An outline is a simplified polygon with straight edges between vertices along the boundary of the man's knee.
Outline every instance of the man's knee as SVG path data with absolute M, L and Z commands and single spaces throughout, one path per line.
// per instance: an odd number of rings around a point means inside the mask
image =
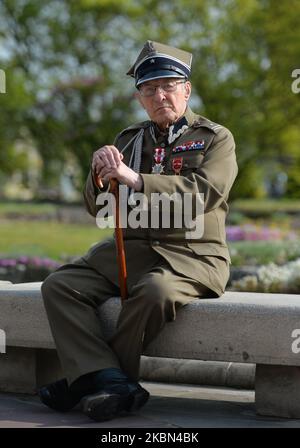
M 160 307 L 164 307 L 173 302 L 175 293 L 174 288 L 171 282 L 164 275 L 155 272 L 148 275 L 145 280 L 136 285 L 135 292 L 133 289 L 133 294 L 138 294 L 140 300 L 144 302 L 145 306 Z
M 62 276 L 60 272 L 59 271 L 57 272 L 51 273 L 43 282 L 41 286 L 42 297 L 43 297 L 44 302 L 47 302 L 58 295 L 60 290 L 62 290 L 63 286 Z

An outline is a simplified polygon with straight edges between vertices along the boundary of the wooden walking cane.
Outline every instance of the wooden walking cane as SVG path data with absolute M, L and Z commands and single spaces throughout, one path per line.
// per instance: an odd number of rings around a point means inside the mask
M 124 246 L 122 229 L 120 220 L 119 199 L 119 183 L 117 179 L 111 177 L 110 182 L 110 191 L 114 194 L 115 198 L 116 205 L 115 212 L 115 233 L 117 249 L 117 256 L 118 270 L 119 282 L 121 297 L 122 302 L 128 298 L 127 283 L 127 272 L 125 254 Z M 103 185 L 100 176 L 95 175 L 95 179 L 98 186 L 102 189 Z

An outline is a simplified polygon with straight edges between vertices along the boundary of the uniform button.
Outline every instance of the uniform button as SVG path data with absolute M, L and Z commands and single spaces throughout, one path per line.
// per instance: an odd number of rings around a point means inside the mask
M 153 246 L 158 246 L 160 244 L 158 240 L 154 240 L 152 243 Z

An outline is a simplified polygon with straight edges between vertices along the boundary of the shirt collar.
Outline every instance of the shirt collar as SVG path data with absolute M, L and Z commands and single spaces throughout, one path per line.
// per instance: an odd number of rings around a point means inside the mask
M 174 123 L 171 125 L 167 131 L 161 131 L 158 126 L 154 123 L 151 123 L 154 125 L 155 133 L 158 138 L 161 136 L 167 137 L 169 145 L 170 144 L 171 144 L 191 126 L 195 121 L 197 117 L 192 111 L 188 105 L 184 115 Z

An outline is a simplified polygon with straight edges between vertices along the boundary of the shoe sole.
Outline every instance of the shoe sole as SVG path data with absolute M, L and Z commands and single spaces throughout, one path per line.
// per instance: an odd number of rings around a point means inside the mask
M 141 390 L 134 392 L 136 393 L 131 394 L 131 402 L 128 407 L 127 410 L 131 412 L 135 412 L 145 405 L 148 400 L 150 396 L 149 392 L 142 388 L 141 389 Z
M 81 400 L 80 405 L 82 412 L 90 418 L 98 422 L 110 420 L 118 416 L 124 411 L 134 412 L 141 408 L 148 400 L 150 394 L 145 390 L 143 389 L 130 395 L 123 396 L 118 394 L 113 394 L 103 393 L 90 395 L 85 397 Z
M 47 387 L 43 387 L 38 390 L 38 395 L 40 399 L 40 400 L 43 404 L 51 409 L 56 411 L 65 413 L 69 411 L 75 407 L 78 404 L 79 400 L 76 400 L 70 401 L 70 398 L 66 398 L 66 402 L 64 403 L 63 404 L 61 399 L 59 403 L 55 396 L 53 397 Z

